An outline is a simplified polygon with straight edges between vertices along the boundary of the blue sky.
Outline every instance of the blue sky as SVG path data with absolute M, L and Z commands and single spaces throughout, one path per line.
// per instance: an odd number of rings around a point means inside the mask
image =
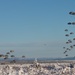
M 69 15 L 68 13 L 71 11 L 75 11 L 74 6 L 75 8 L 75 1 L 73 0 L 1 0 L 0 3 L 0 49 L 1 53 L 3 53 L 7 52 L 12 49 L 14 50 L 17 57 L 20 57 L 22 55 L 26 55 L 26 57 L 58 57 L 64 57 L 63 52 L 64 52 L 63 47 L 67 38 L 65 38 L 65 34 L 64 30 L 67 28 L 71 31 L 75 31 L 75 28 L 71 26 L 71 27 L 66 24 L 70 21 L 74 21 L 75 20 L 74 16 Z M 73 51 L 69 53 L 71 57 L 73 55 L 74 55 L 75 50 L 71 50 Z M 73 35 L 72 37 L 74 37 Z

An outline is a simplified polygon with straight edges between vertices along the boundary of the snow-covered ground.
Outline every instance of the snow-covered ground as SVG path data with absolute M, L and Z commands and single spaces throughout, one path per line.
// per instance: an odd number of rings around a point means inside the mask
M 75 65 L 74 63 L 71 69 L 70 66 L 71 68 L 70 63 L 34 63 L 32 64 L 8 64 L 0 65 L 0 75 L 75 75 Z

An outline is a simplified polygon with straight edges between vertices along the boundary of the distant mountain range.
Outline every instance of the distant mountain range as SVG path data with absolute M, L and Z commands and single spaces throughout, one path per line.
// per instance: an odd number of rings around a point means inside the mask
M 42 61 L 40 60 L 45 61 L 58 60 L 75 60 L 75 57 L 69 57 L 65 58 L 37 58 L 38 61 Z M 26 60 L 30 61 L 34 61 L 36 59 L 34 58 L 9 58 L 5 60 L 9 61 L 13 60 L 20 61 Z M 0 61 L 3 61 L 5 59 L 1 59 L 0 57 Z
M 38 60 L 75 60 L 75 57 L 68 57 L 66 58 L 38 58 Z

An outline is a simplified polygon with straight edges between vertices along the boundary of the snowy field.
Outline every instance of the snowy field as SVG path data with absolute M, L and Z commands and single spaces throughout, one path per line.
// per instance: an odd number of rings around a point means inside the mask
M 35 62 L 32 64 L 4 64 L 0 65 L 0 75 L 75 75 L 75 64 L 73 63 L 39 63 Z

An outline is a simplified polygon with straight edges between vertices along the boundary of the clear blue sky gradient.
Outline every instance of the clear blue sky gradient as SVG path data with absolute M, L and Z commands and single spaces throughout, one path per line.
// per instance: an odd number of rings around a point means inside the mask
M 75 11 L 75 1 L 73 0 L 0 0 L 0 52 L 3 53 L 7 52 L 11 49 L 13 49 L 14 50 L 17 57 L 20 57 L 22 55 L 26 55 L 26 57 L 36 57 L 34 58 L 41 57 L 64 57 L 63 52 L 64 52 L 63 47 L 65 44 L 66 39 L 65 37 L 65 33 L 64 31 L 67 27 L 70 31 L 74 31 L 75 33 L 75 27 L 71 27 L 66 24 L 70 21 L 75 21 L 75 16 L 72 16 L 68 14 L 71 11 Z M 74 55 L 75 51 L 73 49 L 72 52 L 68 53 L 70 54 L 70 56 Z M 71 37 L 74 37 L 75 35 L 74 36 Z

